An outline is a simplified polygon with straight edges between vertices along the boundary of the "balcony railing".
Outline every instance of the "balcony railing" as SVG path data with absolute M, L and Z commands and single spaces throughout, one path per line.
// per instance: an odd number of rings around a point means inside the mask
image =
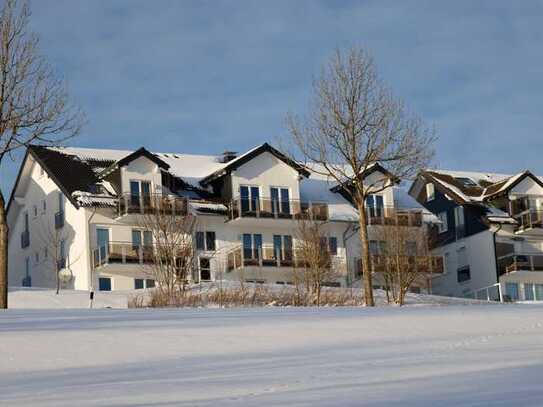
M 272 245 L 264 245 L 260 248 L 244 248 L 240 246 L 233 249 L 227 253 L 227 270 L 230 271 L 241 268 L 253 266 L 260 267 L 295 267 L 299 268 L 309 266 L 305 260 L 300 250 L 293 249 L 277 248 Z M 339 258 L 331 254 L 327 266 L 330 267 Z
M 55 229 L 59 229 L 63 227 L 65 222 L 65 218 L 63 210 L 55 213 Z
M 372 272 L 376 273 L 385 271 L 390 267 L 395 267 L 397 266 L 396 262 L 400 261 L 400 266 L 407 271 L 418 273 L 443 273 L 444 269 L 443 260 L 441 256 L 424 255 L 416 256 L 397 256 L 375 255 L 371 255 L 371 264 Z M 356 264 L 356 274 L 361 277 L 363 269 L 362 264 L 362 259 L 357 259 Z
M 110 242 L 109 244 L 93 249 L 93 269 L 106 264 L 152 264 L 155 258 L 154 253 L 154 246 L 135 245 L 129 242 Z
M 509 254 L 511 255 L 504 256 L 498 259 L 498 270 L 500 275 L 512 272 L 519 271 L 543 271 L 543 254 L 539 255 L 529 254 Z
M 23 248 L 23 249 L 29 246 L 30 242 L 30 234 L 28 230 L 21 232 L 21 248 Z
M 282 219 L 310 219 L 314 220 L 325 221 L 329 219 L 328 204 L 319 202 L 307 202 L 296 200 L 281 201 L 264 198 L 255 199 L 247 198 L 236 198 L 231 201 L 228 210 L 228 216 L 230 220 L 241 218 L 259 218 Z
M 368 225 L 378 225 L 391 226 L 395 225 L 400 226 L 422 226 L 422 211 L 419 209 L 400 209 L 389 206 L 383 207 L 367 207 L 366 210 Z
M 118 216 L 133 214 L 151 214 L 158 213 L 166 215 L 185 216 L 188 212 L 188 202 L 186 198 L 158 194 L 142 195 L 124 194 L 119 199 L 117 211 Z
M 518 222 L 517 231 L 525 230 L 529 229 L 538 228 L 543 228 L 543 211 L 532 209 L 530 209 L 516 215 L 515 218 Z

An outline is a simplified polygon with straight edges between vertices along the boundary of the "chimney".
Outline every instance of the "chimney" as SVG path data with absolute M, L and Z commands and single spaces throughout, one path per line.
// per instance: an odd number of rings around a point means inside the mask
M 238 152 L 230 151 L 227 150 L 223 152 L 222 155 L 219 160 L 222 163 L 226 163 L 236 158 Z

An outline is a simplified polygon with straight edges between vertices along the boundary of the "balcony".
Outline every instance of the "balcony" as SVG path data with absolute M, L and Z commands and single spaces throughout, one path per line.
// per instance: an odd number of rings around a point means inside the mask
M 55 229 L 59 229 L 63 227 L 65 222 L 65 218 L 63 210 L 55 213 Z
M 280 250 L 272 245 L 264 245 L 259 249 L 251 248 L 245 248 L 238 246 L 227 253 L 227 271 L 230 271 L 247 267 L 286 267 L 291 268 L 295 267 L 300 268 L 308 266 L 300 252 L 293 249 L 282 249 Z M 338 257 L 330 254 L 330 264 L 327 266 L 330 267 Z
M 30 234 L 28 230 L 21 232 L 21 248 L 27 248 L 30 244 Z
M 241 198 L 234 198 L 231 202 L 228 208 L 228 219 L 231 220 L 242 218 L 275 219 L 300 220 L 304 219 L 307 220 L 328 221 L 329 217 L 328 205 L 326 203 L 312 202 L 306 202 L 297 200 L 281 201 L 264 198 L 255 199 Z
M 543 229 L 543 211 L 533 209 L 529 209 L 525 211 L 518 214 L 513 217 L 517 220 L 518 224 L 516 231 L 520 231 L 536 229 Z
M 93 267 L 94 269 L 107 264 L 153 264 L 155 260 L 154 250 L 155 250 L 154 246 L 145 246 L 135 245 L 130 242 L 111 242 L 107 245 L 93 249 Z
M 144 195 L 123 194 L 119 199 L 117 210 L 117 216 L 122 216 L 132 214 L 158 214 L 178 216 L 185 216 L 188 212 L 188 202 L 186 198 L 175 196 L 170 196 L 158 194 Z
M 418 256 L 399 256 L 371 255 L 371 264 L 373 273 L 384 272 L 387 267 L 394 267 L 396 266 L 395 262 L 399 260 L 401 265 L 406 268 L 406 271 L 418 273 L 434 273 L 438 274 L 443 273 L 444 269 L 443 258 L 439 256 L 424 255 Z M 361 276 L 363 270 L 362 263 L 362 259 L 357 259 L 356 264 L 356 271 L 358 276 Z
M 498 259 L 498 267 L 499 275 L 520 271 L 528 271 L 532 272 L 543 271 L 543 254 L 509 254 Z
M 418 209 L 398 209 L 391 206 L 387 206 L 383 207 L 367 207 L 366 210 L 368 225 L 399 226 L 413 226 L 418 227 L 422 226 L 422 210 Z

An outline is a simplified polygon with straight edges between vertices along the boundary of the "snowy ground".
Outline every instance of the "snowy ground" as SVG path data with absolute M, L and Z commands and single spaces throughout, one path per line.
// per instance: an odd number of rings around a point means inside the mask
M 6 406 L 233 406 L 359 406 L 363 405 L 382 406 L 543 406 L 543 308 L 535 305 L 465 305 L 461 306 L 430 306 L 363 308 L 301 308 L 126 310 L 101 309 L 11 310 L 0 312 L 0 406 Z

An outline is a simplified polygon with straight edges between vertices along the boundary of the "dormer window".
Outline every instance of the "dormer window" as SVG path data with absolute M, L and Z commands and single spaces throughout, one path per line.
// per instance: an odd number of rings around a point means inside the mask
M 459 183 L 465 187 L 476 187 L 478 186 L 476 182 L 470 178 L 464 177 L 458 177 L 454 179 L 459 182 Z
M 431 201 L 435 199 L 435 188 L 433 183 L 430 183 L 426 184 L 426 200 L 427 202 Z

